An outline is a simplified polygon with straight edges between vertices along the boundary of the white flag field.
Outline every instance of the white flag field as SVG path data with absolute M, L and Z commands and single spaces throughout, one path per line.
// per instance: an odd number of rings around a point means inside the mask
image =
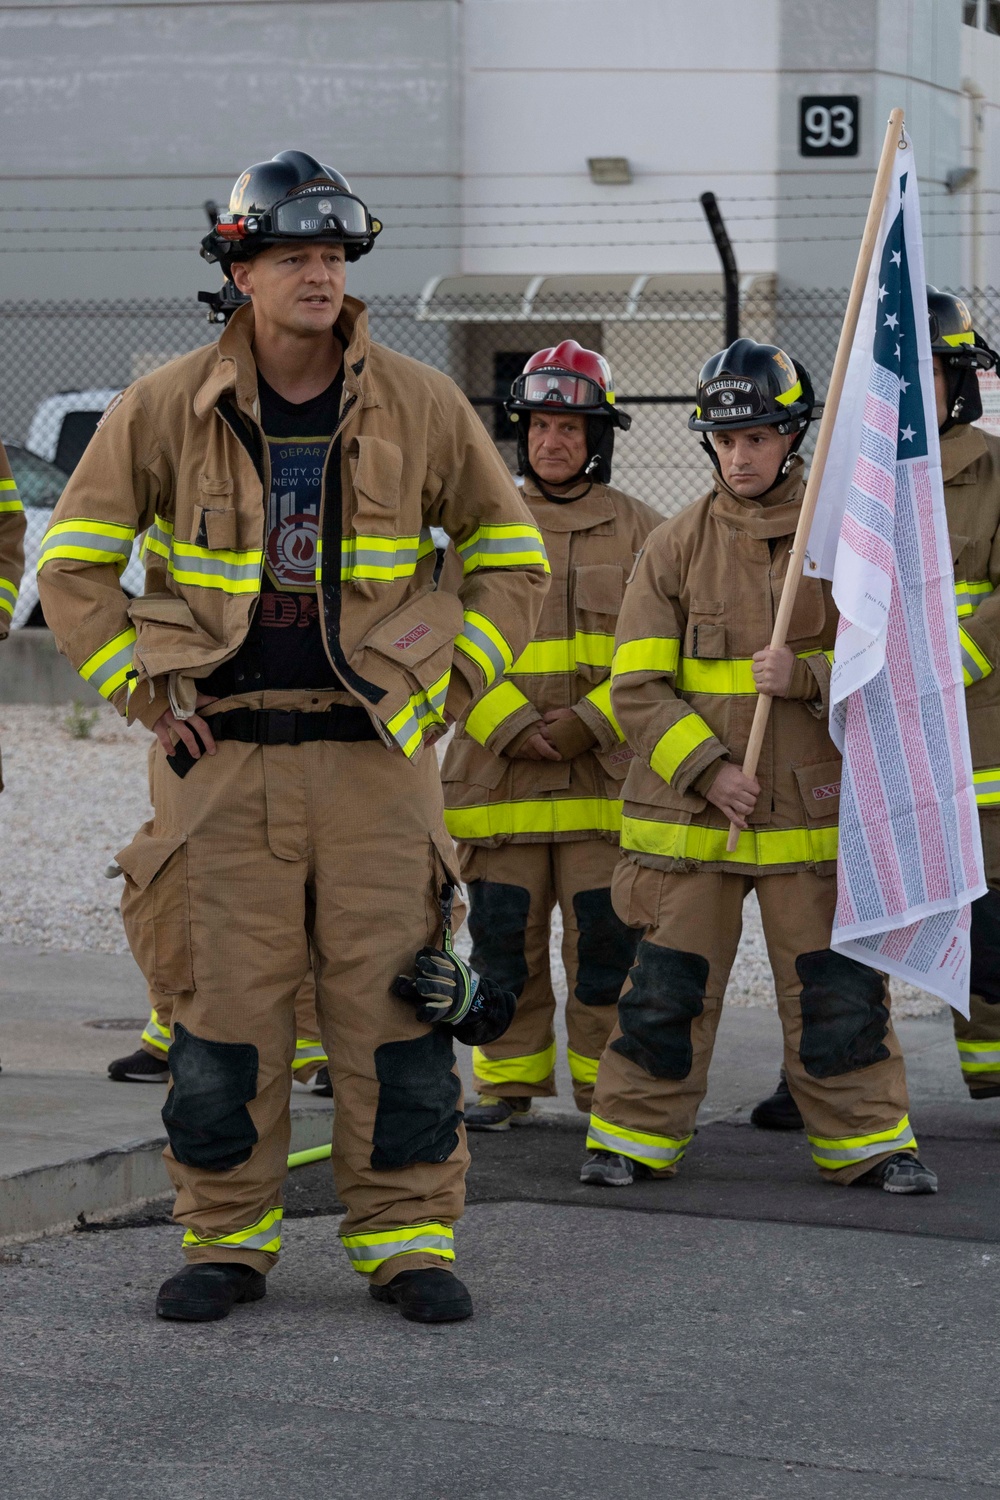
M 946 519 L 934 393 L 919 204 L 912 146 L 905 134 L 898 148 L 804 561 L 806 575 L 830 578 L 840 617 L 832 677 L 831 731 L 843 755 L 834 950 L 934 992 L 968 1017 L 970 953 L 970 903 L 986 891 L 970 755 L 951 552 Z

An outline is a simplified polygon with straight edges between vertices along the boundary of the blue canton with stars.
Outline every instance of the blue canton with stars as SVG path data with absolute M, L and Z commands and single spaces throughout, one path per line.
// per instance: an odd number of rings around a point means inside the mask
M 874 360 L 889 376 L 899 377 L 899 425 L 897 437 L 897 458 L 903 461 L 928 454 L 928 446 L 922 394 L 920 384 L 916 329 L 911 284 L 906 249 L 902 201 L 905 194 L 907 175 L 900 178 L 900 208 L 885 240 L 879 272 L 878 308 L 873 351 Z

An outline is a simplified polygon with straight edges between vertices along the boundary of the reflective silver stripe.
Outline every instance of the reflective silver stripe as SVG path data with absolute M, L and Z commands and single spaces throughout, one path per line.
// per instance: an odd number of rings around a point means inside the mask
M 38 568 L 42 567 L 50 553 L 70 547 L 93 552 L 117 554 L 127 563 L 132 551 L 134 533 L 124 537 L 115 536 L 103 531 L 61 529 L 57 531 L 50 531 L 43 540 L 39 555 Z
M 650 1159 L 670 1164 L 682 1156 L 688 1142 L 679 1143 L 674 1147 L 658 1146 L 645 1142 L 639 1142 L 616 1135 L 610 1131 L 594 1124 L 592 1119 L 587 1133 L 588 1139 L 597 1139 L 608 1149 L 635 1159 L 640 1151 L 643 1159 Z
M 360 564 L 380 567 L 390 571 L 395 566 L 415 564 L 418 556 L 418 545 L 403 547 L 397 546 L 392 550 L 385 551 L 349 545 L 344 550 L 345 565 L 349 568 Z
M 1000 1071 L 1000 1043 L 989 1044 L 966 1041 L 958 1041 L 957 1045 L 961 1064 L 976 1065 L 978 1070 Z
M 232 1242 L 238 1244 L 240 1248 L 258 1248 L 263 1249 L 277 1241 L 280 1245 L 281 1235 L 281 1223 L 279 1219 L 269 1229 L 265 1229 L 247 1238 Z
M 963 667 L 971 682 L 978 681 L 988 675 L 960 640 L 960 647 Z
M 509 665 L 505 660 L 503 655 L 494 642 L 486 633 L 466 616 L 462 632 L 458 639 L 460 642 L 463 636 L 478 647 L 489 660 L 494 669 L 494 677 L 501 677 Z
M 11 582 L 4 578 L 0 578 L 0 600 L 8 600 L 12 605 L 16 604 L 18 594 L 18 590 Z
M 463 544 L 457 550 L 463 558 L 469 553 L 476 553 L 482 555 L 498 555 L 533 551 L 541 551 L 537 535 L 527 531 L 523 535 L 500 538 L 479 537 Z
M 326 1062 L 328 1058 L 321 1042 L 314 1042 L 297 1041 L 295 1057 L 292 1064 L 293 1070 L 303 1067 L 314 1061 Z
M 815 1156 L 820 1157 L 825 1161 L 835 1161 L 847 1164 L 862 1161 L 874 1156 L 905 1149 L 916 1145 L 915 1137 L 911 1127 L 908 1126 L 902 1134 L 863 1145 L 835 1148 L 819 1143 L 814 1138 L 809 1137 L 810 1144 L 813 1148 Z
M 222 561 L 218 556 L 188 553 L 175 542 L 171 544 L 171 555 L 169 565 L 171 572 L 192 572 L 210 576 L 221 577 L 231 581 L 256 581 L 261 567 L 257 561 L 240 564 Z
M 344 1240 L 344 1247 L 352 1262 L 365 1262 L 388 1259 L 395 1255 L 412 1251 L 425 1250 L 432 1254 L 435 1250 L 453 1251 L 453 1237 L 434 1233 L 424 1233 L 419 1228 L 411 1231 L 399 1230 L 399 1234 L 406 1237 L 395 1240 L 380 1240 L 367 1244 L 348 1245 Z
M 113 678 L 132 664 L 135 642 L 135 635 L 130 632 L 130 638 L 117 652 L 88 674 L 86 680 L 99 691 Z

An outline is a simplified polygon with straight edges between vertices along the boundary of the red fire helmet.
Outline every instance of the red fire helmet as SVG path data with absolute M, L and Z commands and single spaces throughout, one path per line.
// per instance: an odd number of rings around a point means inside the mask
M 535 412 L 546 407 L 553 407 L 579 415 L 605 417 L 624 430 L 630 425 L 630 418 L 616 410 L 612 376 L 609 364 L 600 353 L 583 348 L 576 340 L 565 340 L 556 346 L 538 351 L 527 362 L 522 373 L 513 383 L 510 397 L 505 404 L 510 415 Z

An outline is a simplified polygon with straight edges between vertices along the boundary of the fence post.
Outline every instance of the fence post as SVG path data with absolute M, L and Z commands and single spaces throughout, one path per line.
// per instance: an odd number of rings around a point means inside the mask
M 739 278 L 734 251 L 714 193 L 706 192 L 701 195 L 700 201 L 721 261 L 724 279 L 726 343 L 727 347 L 739 338 Z

